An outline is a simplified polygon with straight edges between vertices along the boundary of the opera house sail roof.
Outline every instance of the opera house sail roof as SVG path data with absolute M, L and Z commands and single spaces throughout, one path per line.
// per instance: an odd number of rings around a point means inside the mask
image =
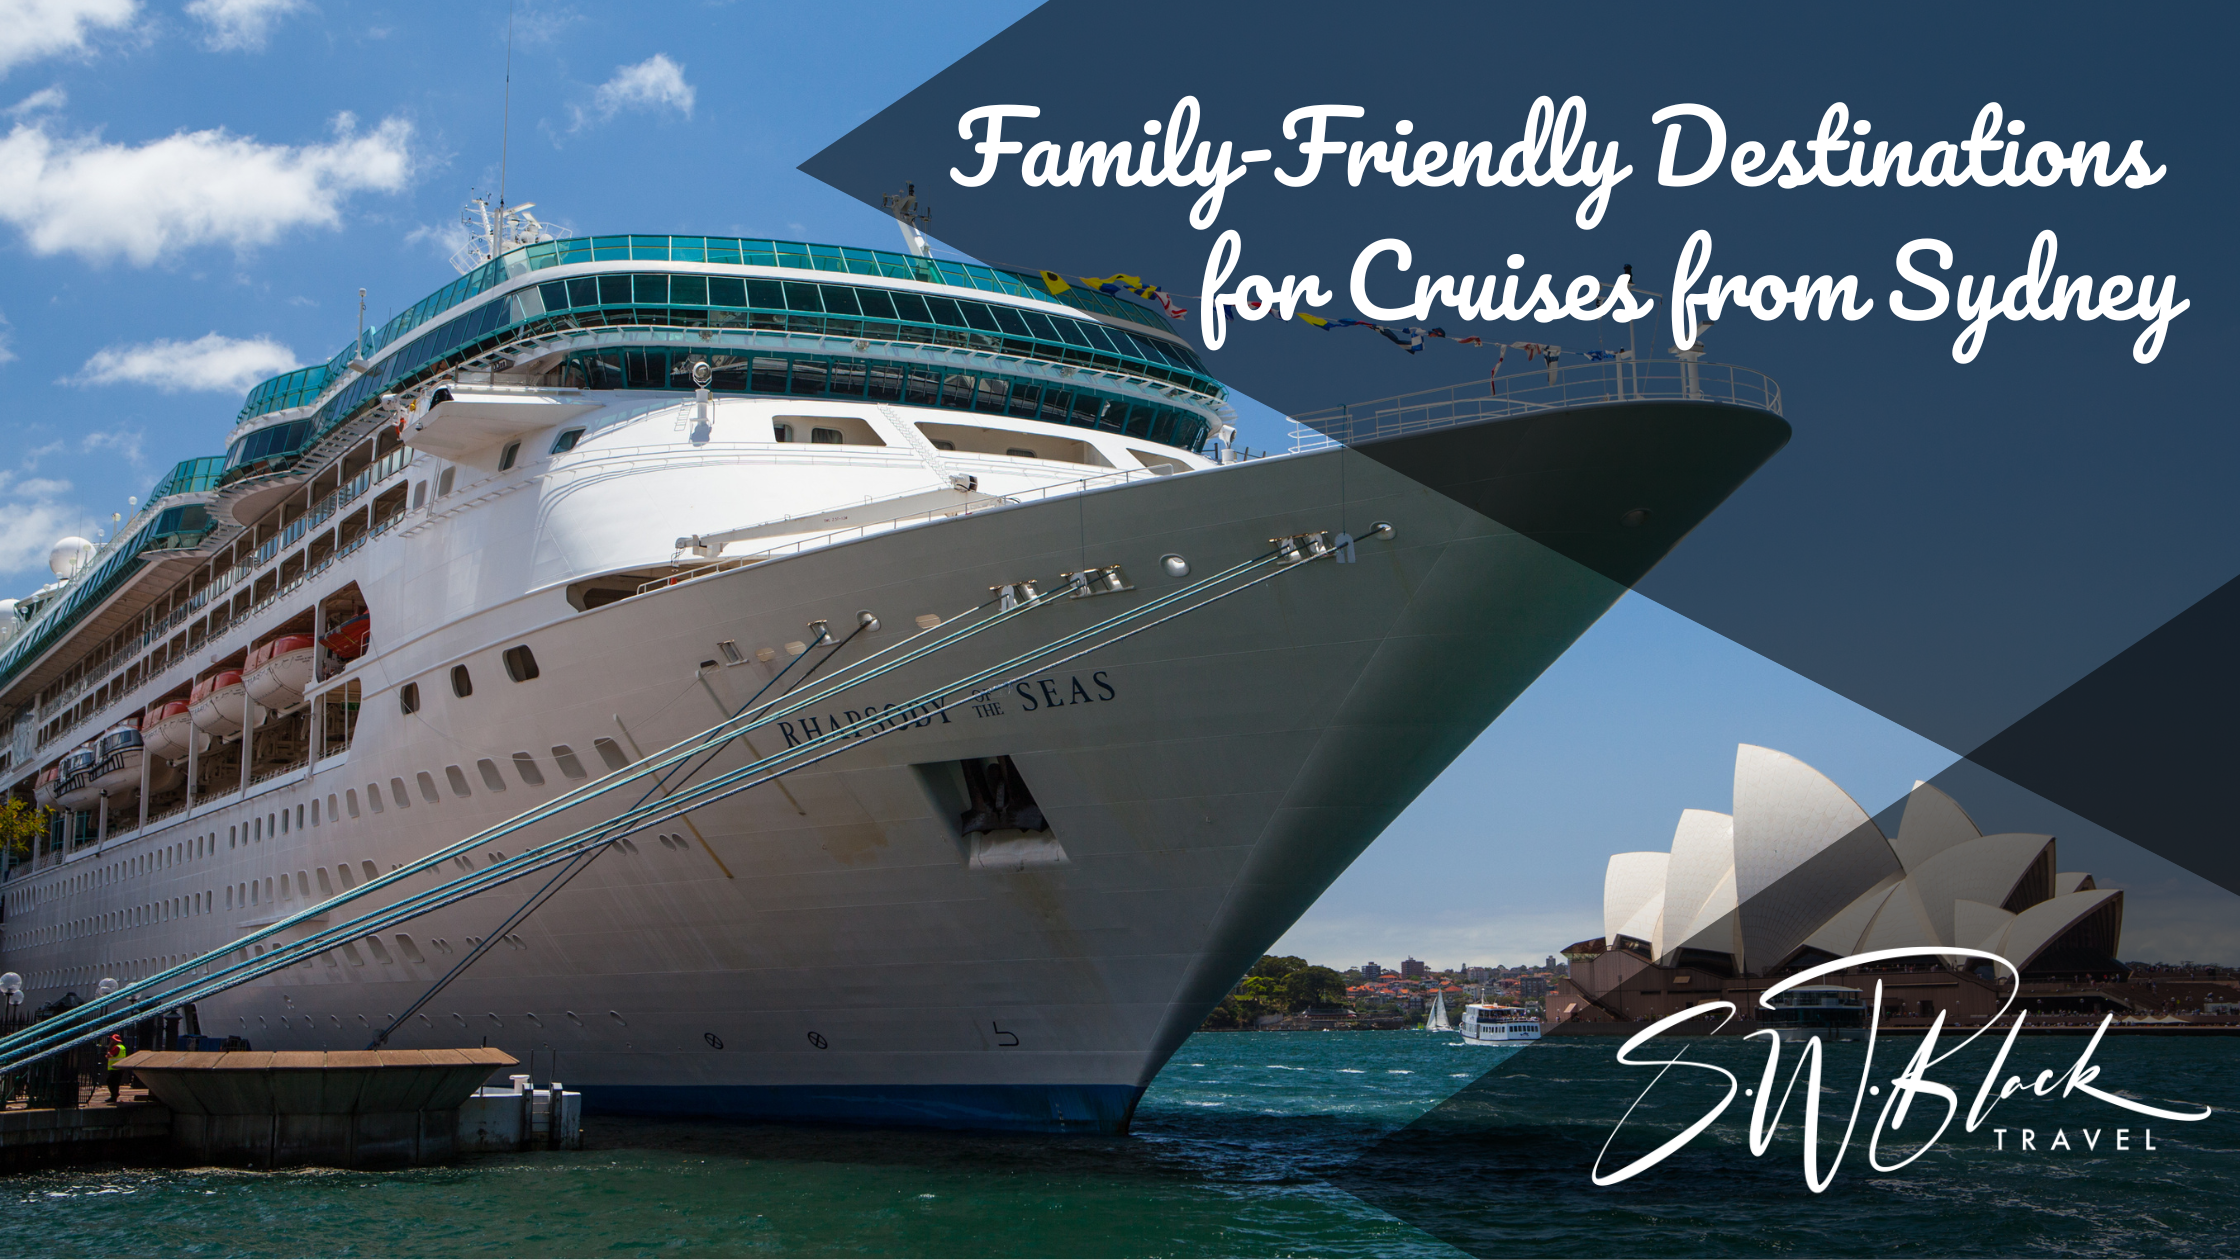
M 1683 810 L 1668 851 L 1619 853 L 1610 857 L 1605 878 L 1603 947 L 1630 950 L 1662 966 L 1702 965 L 1738 974 L 1767 974 L 1877 950 L 1963 948 L 1997 953 L 2026 975 L 2113 970 L 2122 926 L 2122 891 L 2097 888 L 2090 874 L 2058 871 L 2054 837 L 2019 833 L 1984 835 L 1958 803 L 1933 786 L 1918 782 L 1907 798 L 1896 837 L 1890 836 L 1843 790 L 1808 764 L 1773 749 L 1742 744 L 1736 752 L 1732 814 Z

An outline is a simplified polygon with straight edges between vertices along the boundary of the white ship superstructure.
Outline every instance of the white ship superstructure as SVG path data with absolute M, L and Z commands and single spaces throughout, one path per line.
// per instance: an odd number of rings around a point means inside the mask
M 1318 563 L 999 692 L 963 697 L 896 733 L 614 845 L 396 1031 L 392 1046 L 497 1045 L 609 1109 L 1041 1128 L 1121 1129 L 1148 1080 L 1242 971 L 1478 732 L 1787 435 L 1768 409 L 1706 399 L 1693 362 L 1680 401 L 1646 401 L 1638 379 L 1593 403 L 1399 425 L 1347 446 L 1253 461 L 1226 456 L 1223 389 L 1156 313 L 1080 288 L 1055 297 L 1030 277 L 903 254 L 737 239 L 631 235 L 514 247 L 333 357 L 253 389 L 224 456 L 181 464 L 105 548 L 60 548 L 57 583 L 21 603 L 0 660 L 10 790 L 56 808 L 50 832 L 6 871 L 0 953 L 37 1006 L 189 960 L 718 722 L 776 679 L 839 666 L 988 602 L 993 587 L 1097 573 L 1094 597 L 1059 602 L 753 738 L 804 740 L 1300 535 L 1355 538 L 1350 564 Z M 531 880 L 476 897 L 197 1003 L 200 1030 L 270 1049 L 360 1049 L 529 896 Z M 710 774 L 770 751 L 741 743 Z

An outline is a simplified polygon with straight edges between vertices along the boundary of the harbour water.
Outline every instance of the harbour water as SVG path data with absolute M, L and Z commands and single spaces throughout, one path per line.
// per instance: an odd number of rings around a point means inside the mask
M 2240 1153 L 2231 1116 L 2233 1041 L 2221 1038 L 2151 1043 L 2111 1038 L 2095 1055 L 2107 1086 L 2154 1081 L 2151 1097 L 2208 1102 L 2221 1110 L 2200 1125 L 2155 1125 L 2157 1151 L 2020 1157 L 1988 1150 L 1990 1133 L 1948 1135 L 1946 1148 L 1900 1173 L 1872 1173 L 1856 1143 L 1834 1187 L 1818 1196 L 1804 1189 L 1794 1123 L 1761 1159 L 1745 1149 L 1746 1100 L 1675 1160 L 1616 1188 L 1593 1188 L 1584 1167 L 1650 1073 L 1612 1064 L 1616 1038 L 1559 1039 L 1520 1050 L 1461 1046 L 1450 1033 L 1198 1034 L 1162 1072 L 1127 1138 L 1058 1138 L 590 1119 L 585 1151 L 494 1157 L 408 1173 L 70 1170 L 0 1179 L 0 1253 L 65 1255 L 1266 1255 L 2228 1254 L 2240 1231 Z M 2139 1119 L 2086 1099 L 2026 1099 L 2005 1103 L 1998 1124 L 2088 1124 L 2112 1128 Z M 1619 1149 L 1657 1141 L 1658 1127 L 1702 1113 L 1706 1095 L 1676 1072 L 1662 1118 L 1645 1108 Z M 1827 1150 L 1857 1084 L 1855 1046 L 1829 1056 Z M 2024 1039 L 2010 1068 L 2067 1067 L 2083 1038 Z M 1703 1056 L 1746 1058 L 1731 1039 Z

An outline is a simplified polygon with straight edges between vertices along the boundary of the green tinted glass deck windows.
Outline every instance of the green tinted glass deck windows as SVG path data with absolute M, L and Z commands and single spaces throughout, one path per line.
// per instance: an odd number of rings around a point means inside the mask
M 1032 337 L 1010 335 L 993 307 L 966 299 L 856 288 L 797 281 L 745 280 L 746 307 L 636 305 L 637 274 L 611 274 L 525 288 L 430 328 L 366 373 L 357 373 L 308 419 L 270 426 L 246 435 L 229 451 L 223 481 L 283 469 L 306 444 L 332 431 L 385 393 L 524 336 L 591 327 L 743 327 L 803 334 L 945 345 L 1152 378 L 1213 398 L 1222 392 L 1187 347 L 1069 318 L 1028 311 L 1013 312 Z M 589 366 L 601 376 L 563 381 L 577 387 L 612 388 L 630 378 L 619 357 Z M 939 391 L 912 383 L 906 397 L 930 405 Z M 645 291 L 675 295 L 674 277 L 663 275 Z M 708 278 L 710 303 L 737 292 Z
M 996 414 L 1103 431 L 1190 450 L 1200 448 L 1210 432 L 1210 422 L 1197 412 L 1093 389 L 996 373 L 939 372 L 926 367 L 840 356 L 714 351 L 676 347 L 633 347 L 572 352 L 560 368 L 563 382 L 587 389 L 652 388 L 685 391 L 692 389 L 691 364 L 705 360 L 712 370 L 712 392 L 857 399 Z M 777 442 L 796 441 L 790 425 L 775 424 Z
M 1053 298 L 1036 277 L 974 264 L 928 260 L 886 251 L 741 238 L 630 236 L 549 241 L 517 248 L 477 268 L 355 340 L 326 362 L 270 379 L 251 390 L 237 420 L 311 404 L 331 383 L 347 379 L 351 361 L 371 358 L 438 316 L 507 282 L 552 267 L 627 260 L 780 267 L 926 283 L 1044 300 L 1152 328 L 1167 328 L 1166 319 L 1142 306 L 1078 286 Z M 726 305 L 722 298 L 711 298 L 711 304 Z

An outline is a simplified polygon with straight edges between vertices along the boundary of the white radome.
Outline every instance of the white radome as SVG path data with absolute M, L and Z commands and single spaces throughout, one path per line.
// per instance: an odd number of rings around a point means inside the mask
M 48 562 L 50 570 L 57 578 L 66 579 L 75 575 L 98 549 L 96 543 L 73 534 L 57 541 L 51 549 Z

